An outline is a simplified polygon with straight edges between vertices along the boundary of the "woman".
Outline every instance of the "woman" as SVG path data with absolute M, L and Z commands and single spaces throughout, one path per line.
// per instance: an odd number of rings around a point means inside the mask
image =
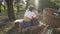
M 24 15 L 23 22 L 21 23 L 21 27 L 24 28 L 31 26 L 38 25 L 34 22 L 37 20 L 38 20 L 39 16 L 38 17 L 38 13 L 33 6 L 30 6 L 29 9 L 27 9 Z

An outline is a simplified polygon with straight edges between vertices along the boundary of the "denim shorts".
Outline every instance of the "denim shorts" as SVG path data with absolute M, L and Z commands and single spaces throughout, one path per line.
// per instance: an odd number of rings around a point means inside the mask
M 32 22 L 28 22 L 22 21 L 24 22 L 20 23 L 21 27 L 24 28 L 32 26 L 35 26 L 39 24 L 37 21 Z

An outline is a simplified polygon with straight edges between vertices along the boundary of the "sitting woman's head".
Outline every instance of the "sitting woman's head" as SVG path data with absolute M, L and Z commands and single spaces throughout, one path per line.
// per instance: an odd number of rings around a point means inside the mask
M 28 11 L 32 11 L 34 8 L 35 10 L 34 6 L 30 5 L 28 9 L 30 10 Z

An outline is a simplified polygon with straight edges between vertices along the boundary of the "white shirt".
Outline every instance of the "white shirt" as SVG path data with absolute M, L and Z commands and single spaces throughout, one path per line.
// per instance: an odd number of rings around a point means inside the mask
M 31 18 L 36 16 L 35 13 L 28 10 L 27 9 L 24 15 L 25 16 L 31 19 L 33 19 Z

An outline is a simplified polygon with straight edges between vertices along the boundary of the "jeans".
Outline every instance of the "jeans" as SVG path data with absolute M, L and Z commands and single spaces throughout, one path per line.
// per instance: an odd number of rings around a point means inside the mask
M 38 21 L 28 22 L 22 21 L 24 22 L 20 23 L 21 27 L 24 28 L 32 26 L 35 26 L 39 24 Z

